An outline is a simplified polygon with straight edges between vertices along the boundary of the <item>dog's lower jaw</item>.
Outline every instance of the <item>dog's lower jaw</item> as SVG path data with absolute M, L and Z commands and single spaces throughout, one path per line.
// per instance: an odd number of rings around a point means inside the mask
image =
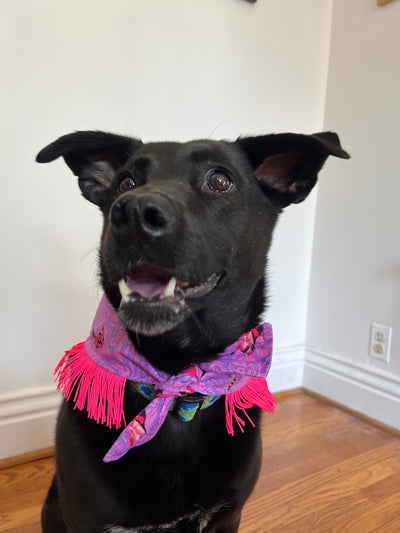
M 160 306 L 156 308 L 157 304 L 152 307 L 145 303 L 132 300 L 131 302 L 123 302 L 120 291 L 117 284 L 112 282 L 108 279 L 102 258 L 100 258 L 100 278 L 103 289 L 109 301 L 116 311 L 121 322 L 127 330 L 130 335 L 132 341 L 139 335 L 151 337 L 159 336 L 173 329 L 186 319 L 190 315 L 191 311 L 183 300 L 177 300 L 171 305 Z
M 122 323 L 130 333 L 153 337 L 163 334 L 175 328 L 188 317 L 191 313 L 190 309 L 184 304 L 176 303 L 168 307 L 151 311 L 147 306 L 141 306 L 142 308 L 135 312 L 131 312 L 131 304 L 125 304 L 119 307 L 118 312 L 118 316 Z

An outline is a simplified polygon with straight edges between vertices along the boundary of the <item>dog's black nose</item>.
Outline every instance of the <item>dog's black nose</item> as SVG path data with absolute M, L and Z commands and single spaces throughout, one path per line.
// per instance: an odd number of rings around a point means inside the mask
M 111 212 L 111 221 L 116 235 L 124 238 L 128 238 L 139 232 L 141 237 L 147 239 L 152 239 L 159 238 L 177 231 L 179 224 L 179 213 L 173 201 L 169 198 L 156 194 L 126 194 L 119 199 L 113 206 Z

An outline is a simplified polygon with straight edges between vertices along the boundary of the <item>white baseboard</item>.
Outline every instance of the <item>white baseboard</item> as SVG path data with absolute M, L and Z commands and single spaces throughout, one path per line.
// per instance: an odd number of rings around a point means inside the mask
M 305 350 L 304 373 L 303 386 L 308 389 L 355 411 L 367 416 L 395 429 L 400 430 L 400 376 L 384 372 L 376 368 L 361 364 L 340 356 L 326 353 L 309 348 Z
M 0 395 L 0 459 L 18 455 L 53 446 L 55 423 L 60 400 L 60 396 L 53 386 L 47 387 L 41 387 L 33 389 L 28 389 Z
M 339 356 L 325 353 L 301 346 L 274 349 L 272 366 L 267 380 L 271 393 L 303 387 L 389 426 L 400 430 L 400 376 L 382 372 L 378 369 L 355 363 Z M 0 395 L 0 459 L 27 453 L 53 445 L 56 418 L 60 401 L 60 394 L 55 391 L 55 386 L 51 386 L 25 390 Z

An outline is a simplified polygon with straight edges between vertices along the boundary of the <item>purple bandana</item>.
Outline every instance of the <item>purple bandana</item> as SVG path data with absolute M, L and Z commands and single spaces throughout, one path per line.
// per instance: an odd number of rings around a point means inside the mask
M 112 428 L 114 424 L 118 430 L 124 421 L 125 428 L 104 457 L 105 463 L 118 459 L 133 447 L 144 444 L 153 438 L 163 424 L 175 396 L 182 396 L 195 392 L 207 395 L 225 395 L 227 433 L 233 434 L 233 417 L 243 433 L 245 421 L 237 415 L 235 408 L 241 409 L 250 421 L 245 409 L 256 405 L 269 412 L 274 411 L 275 401 L 267 386 L 265 379 L 270 369 L 272 352 L 272 329 L 270 324 L 265 323 L 243 335 L 213 361 L 193 366 L 174 376 L 156 369 L 136 351 L 114 309 L 104 295 L 95 316 L 90 336 L 85 343 L 80 343 L 67 352 L 55 369 L 59 389 L 68 401 L 73 393 L 74 406 L 82 411 L 85 407 L 89 417 Z M 155 385 L 156 397 L 126 426 L 123 410 L 123 397 L 126 380 Z

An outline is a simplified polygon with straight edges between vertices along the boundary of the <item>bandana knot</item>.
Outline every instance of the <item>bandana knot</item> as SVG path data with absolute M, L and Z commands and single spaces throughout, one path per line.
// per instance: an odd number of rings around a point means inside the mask
M 265 323 L 240 337 L 235 343 L 228 347 L 211 362 L 195 365 L 176 375 L 171 375 L 155 368 L 136 351 L 114 309 L 104 295 L 93 321 L 92 330 L 86 342 L 81 342 L 65 353 L 55 370 L 57 386 L 67 400 L 73 399 L 75 409 L 87 410 L 88 417 L 110 427 L 126 426 L 103 459 L 106 463 L 118 459 L 133 447 L 146 443 L 156 435 L 168 414 L 175 397 L 195 393 L 217 396 L 225 395 L 226 426 L 229 434 L 234 435 L 233 419 L 235 419 L 241 431 L 244 432 L 245 420 L 237 414 L 236 409 L 240 409 L 254 427 L 245 410 L 256 404 L 267 412 L 273 412 L 276 402 L 269 390 L 265 379 L 270 369 L 272 353 L 272 329 L 270 324 Z M 123 409 L 124 388 L 127 380 L 154 386 L 155 397 L 133 420 L 126 424 Z

